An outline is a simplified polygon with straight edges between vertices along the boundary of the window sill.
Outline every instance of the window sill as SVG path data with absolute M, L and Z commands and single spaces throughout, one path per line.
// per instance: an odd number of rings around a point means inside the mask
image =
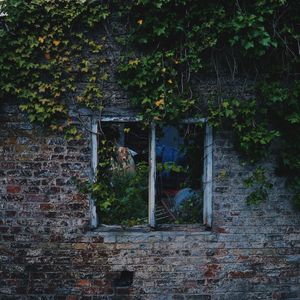
M 214 232 L 210 229 L 207 229 L 203 224 L 183 224 L 177 225 L 169 224 L 165 224 L 156 229 L 154 229 L 147 225 L 126 228 L 119 226 L 101 226 L 91 231 L 87 231 L 85 235 L 81 237 L 81 241 L 102 243 L 107 244 L 126 244 L 131 246 L 123 246 L 133 248 L 146 247 L 147 242 L 153 244 L 164 242 L 170 243 L 177 242 L 183 243 L 188 240 L 202 243 L 205 242 L 218 242 L 218 233 Z
M 93 229 L 93 232 L 125 232 L 123 233 L 130 232 L 138 232 L 143 233 L 154 232 L 158 231 L 159 232 L 167 231 L 166 232 L 170 231 L 175 232 L 181 231 L 188 232 L 211 232 L 211 228 L 205 226 L 201 224 L 197 223 L 198 224 L 162 224 L 158 225 L 154 228 L 153 228 L 148 225 L 140 225 L 129 227 L 118 225 L 103 225 Z

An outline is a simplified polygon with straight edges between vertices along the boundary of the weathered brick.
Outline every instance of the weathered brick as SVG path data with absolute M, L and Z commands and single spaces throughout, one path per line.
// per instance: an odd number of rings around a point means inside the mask
M 87 287 L 91 286 L 91 281 L 86 279 L 82 279 L 77 281 L 77 286 L 82 287 Z
M 17 215 L 17 211 L 6 211 L 5 213 L 6 217 L 13 217 Z
M 21 189 L 21 187 L 17 185 L 8 185 L 7 188 L 7 192 L 10 193 L 20 193 Z
M 252 167 L 239 165 L 239 158 L 233 149 L 230 135 L 215 132 L 213 172 L 214 176 L 213 213 L 213 227 L 210 232 L 201 227 L 172 227 L 159 231 L 147 228 L 140 230 L 90 230 L 90 217 L 89 196 L 79 193 L 71 178 L 76 174 L 87 181 L 91 175 L 91 152 L 89 134 L 82 141 L 68 143 L 62 135 L 54 135 L 28 123 L 25 115 L 20 115 L 16 106 L 10 109 L 7 104 L 5 108 L 15 115 L 8 116 L 0 110 L 0 198 L 0 299 L 38 299 L 51 300 L 58 299 L 123 300 L 127 299 L 156 300 L 190 300 L 194 299 L 211 300 L 299 299 L 299 266 L 300 216 L 294 211 L 290 200 L 291 196 L 284 188 L 284 180 L 275 176 L 272 170 L 272 156 L 267 165 L 269 178 L 276 183 L 267 201 L 256 207 L 247 206 L 244 199 L 248 192 L 242 181 L 251 173 Z M 200 82 L 204 90 L 211 90 L 216 83 Z M 222 179 L 220 174 L 228 174 L 228 178 Z

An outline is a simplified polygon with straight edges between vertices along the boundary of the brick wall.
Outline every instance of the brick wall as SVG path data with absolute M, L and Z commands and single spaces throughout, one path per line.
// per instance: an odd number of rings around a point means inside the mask
M 251 168 L 240 165 L 238 155 L 233 151 L 229 133 L 215 134 L 214 145 L 214 171 L 213 228 L 210 232 L 201 226 L 175 227 L 171 230 L 152 231 L 148 230 L 120 231 L 89 230 L 89 199 L 78 192 L 72 181 L 72 176 L 91 177 L 90 156 L 90 140 L 88 136 L 79 142 L 66 142 L 62 136 L 54 135 L 28 123 L 25 116 L 19 113 L 16 105 L 11 104 L 0 107 L 0 194 L 1 198 L 0 221 L 0 299 L 116 299 L 187 300 L 300 299 L 300 214 L 294 211 L 289 200 L 290 196 L 284 188 L 284 181 L 274 175 L 274 164 L 271 157 L 267 163 L 270 179 L 275 184 L 268 200 L 259 206 L 247 206 L 244 199 L 248 192 L 243 185 L 243 178 L 247 177 Z

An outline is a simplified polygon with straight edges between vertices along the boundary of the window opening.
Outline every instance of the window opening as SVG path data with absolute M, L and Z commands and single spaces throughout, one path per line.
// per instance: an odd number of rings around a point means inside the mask
M 161 130 L 157 130 L 156 149 L 157 167 L 156 198 L 156 220 L 158 224 L 169 223 L 181 224 L 202 223 L 203 207 L 203 187 L 202 183 L 203 169 L 203 141 L 204 139 L 203 128 L 194 124 L 182 124 L 178 126 L 164 126 Z
M 153 227 L 162 224 L 178 224 L 203 223 L 211 228 L 212 220 L 212 130 L 207 124 L 199 127 L 199 120 L 185 120 L 177 126 L 171 125 L 160 128 L 152 124 L 150 129 L 143 129 L 138 118 L 108 118 L 102 118 L 101 128 L 95 119 L 92 123 L 92 130 L 98 134 L 92 136 L 93 162 L 94 176 L 99 192 L 96 199 L 101 225 L 121 225 L 130 226 L 148 224 Z M 92 226 L 96 227 L 95 205 L 92 199 L 91 209 L 92 213 Z
M 99 162 L 98 169 L 98 180 L 101 189 L 98 194 L 98 207 L 101 224 L 113 225 L 117 224 L 129 226 L 139 225 L 148 223 L 148 180 L 149 166 L 148 162 L 149 150 L 149 134 L 148 130 L 141 127 L 137 123 L 119 122 L 101 122 L 101 133 L 99 137 L 99 143 L 98 158 Z

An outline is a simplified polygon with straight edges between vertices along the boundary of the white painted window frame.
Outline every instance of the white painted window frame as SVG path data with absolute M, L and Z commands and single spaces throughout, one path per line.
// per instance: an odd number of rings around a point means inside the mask
M 203 224 L 208 227 L 212 227 L 212 212 L 213 190 L 213 131 L 211 126 L 206 122 L 205 125 L 204 151 L 203 178 L 204 196 L 203 194 L 204 203 L 203 204 Z
M 203 178 L 202 178 L 204 190 L 203 217 L 203 224 L 208 227 L 212 227 L 212 201 L 213 195 L 212 191 L 213 165 L 213 134 L 212 127 L 208 125 L 207 120 L 203 118 L 199 119 L 197 118 L 183 119 L 180 123 L 191 124 L 201 122 L 205 123 L 204 151 Z M 148 224 L 154 228 L 156 224 L 155 219 L 155 193 L 156 171 L 156 132 L 155 125 L 153 122 L 150 127 L 149 142 L 149 163 L 150 167 L 149 174 L 148 205 Z M 92 140 L 92 173 L 93 181 L 96 180 L 98 160 L 98 125 L 99 119 L 95 118 L 92 118 L 91 138 Z M 112 123 L 116 122 L 120 123 L 125 122 L 139 122 L 142 120 L 138 117 L 102 117 L 100 122 L 108 122 Z M 98 225 L 95 203 L 93 199 L 90 199 L 91 228 L 96 228 Z
M 95 182 L 97 178 L 97 174 L 98 156 L 98 121 L 94 118 L 92 118 L 91 123 L 91 159 L 92 177 L 92 181 Z M 93 198 L 90 196 L 89 202 L 90 208 L 90 224 L 91 228 L 96 228 L 98 225 L 98 219 L 97 215 L 95 202 Z

